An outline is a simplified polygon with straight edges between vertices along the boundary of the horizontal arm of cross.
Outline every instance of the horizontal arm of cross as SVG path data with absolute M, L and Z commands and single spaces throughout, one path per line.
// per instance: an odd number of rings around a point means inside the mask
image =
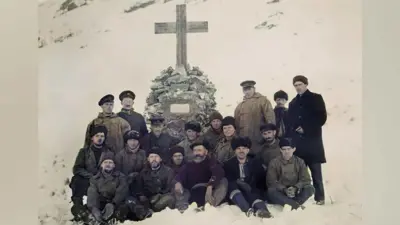
M 176 22 L 167 22 L 163 23 L 155 23 L 155 34 L 172 34 L 176 33 Z M 195 33 L 208 32 L 208 22 L 206 21 L 194 21 L 192 22 L 187 22 L 187 33 Z

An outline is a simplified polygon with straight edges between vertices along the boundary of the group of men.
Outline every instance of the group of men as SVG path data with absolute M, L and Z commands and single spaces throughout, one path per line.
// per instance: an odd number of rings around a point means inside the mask
M 245 81 L 241 83 L 244 95 L 243 101 L 235 108 L 234 115 L 224 117 L 216 111 L 209 116 L 209 129 L 203 133 L 201 125 L 195 121 L 188 121 L 185 125 L 186 136 L 184 140 L 178 140 L 165 132 L 165 119 L 161 116 L 150 117 L 151 131 L 148 131 L 144 117 L 132 109 L 136 95 L 131 91 L 123 91 L 119 96 L 123 109 L 117 113 L 113 113 L 114 99 L 113 95 L 106 95 L 97 103 L 102 109 L 97 118 L 90 122 L 87 128 L 84 146 L 77 155 L 70 184 L 73 205 L 71 211 L 76 221 L 91 222 L 108 225 L 111 221 L 142 220 L 167 208 L 178 210 L 183 213 L 188 209 L 190 204 L 197 203 L 196 211 L 202 211 L 207 204 L 215 207 L 225 203 L 237 205 L 245 215 L 266 218 L 272 217 L 265 203 L 276 204 L 296 210 L 306 208 L 302 205 L 313 195 L 317 205 L 321 205 L 325 203 L 321 164 L 326 162 L 322 138 L 322 126 L 326 123 L 327 115 L 322 95 L 308 91 L 308 80 L 305 76 L 300 75 L 293 77 L 293 85 L 298 93 L 289 104 L 287 109 L 288 95 L 282 90 L 275 93 L 274 98 L 276 105 L 274 109 L 268 98 L 255 91 L 255 81 Z M 87 205 L 82 199 L 87 195 Z

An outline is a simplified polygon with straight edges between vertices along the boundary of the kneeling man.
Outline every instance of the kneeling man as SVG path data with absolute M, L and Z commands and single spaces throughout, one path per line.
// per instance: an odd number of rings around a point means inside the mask
M 281 149 L 281 155 L 270 162 L 268 167 L 267 174 L 268 197 L 271 204 L 278 204 L 284 206 L 289 205 L 292 209 L 305 208 L 303 205 L 314 193 L 314 189 L 311 183 L 310 175 L 304 161 L 300 158 L 293 155 L 295 149 L 290 139 L 282 139 L 279 144 Z
M 203 210 L 206 203 L 208 203 L 213 206 L 217 206 L 225 199 L 227 191 L 227 182 L 223 168 L 221 164 L 213 158 L 208 155 L 209 143 L 206 141 L 192 143 L 190 147 L 192 149 L 194 156 L 193 161 L 184 165 L 175 178 L 176 208 L 182 212 L 188 208 L 189 204 L 195 202 L 199 208 L 197 210 Z
M 229 199 L 241 209 L 248 217 L 254 214 L 258 217 L 265 218 L 270 218 L 271 215 L 262 199 L 262 194 L 265 178 L 265 173 L 261 161 L 254 158 L 250 158 L 247 156 L 251 147 L 251 140 L 247 137 L 234 137 L 231 142 L 231 146 L 237 156 L 224 163 L 224 168 L 227 180 L 228 180 L 228 191 Z

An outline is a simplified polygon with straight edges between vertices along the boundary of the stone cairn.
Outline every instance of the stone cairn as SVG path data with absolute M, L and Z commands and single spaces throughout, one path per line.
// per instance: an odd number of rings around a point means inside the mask
M 171 67 L 170 67 L 160 72 L 162 73 L 152 81 L 151 91 L 146 101 L 144 116 L 149 126 L 149 118 L 154 115 L 160 115 L 164 116 L 167 124 L 167 131 L 169 134 L 182 140 L 184 137 L 184 133 L 182 129 L 183 123 L 189 121 L 182 121 L 178 124 L 172 124 L 174 119 L 173 116 L 168 116 L 165 111 L 165 106 L 171 103 L 178 103 L 182 101 L 190 101 L 195 110 L 190 115 L 192 119 L 197 121 L 202 125 L 203 129 L 208 122 L 208 116 L 215 110 L 216 104 L 215 97 L 214 97 L 216 90 L 215 85 L 209 80 L 207 75 L 202 72 L 198 67 L 188 67 L 187 75 L 182 75 Z

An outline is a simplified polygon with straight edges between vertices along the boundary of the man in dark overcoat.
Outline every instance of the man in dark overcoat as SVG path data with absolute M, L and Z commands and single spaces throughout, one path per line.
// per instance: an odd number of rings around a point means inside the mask
M 324 205 L 325 199 L 324 189 L 321 165 L 326 162 L 324 147 L 322 137 L 322 127 L 325 123 L 327 119 L 327 114 L 324 100 L 320 94 L 314 93 L 308 90 L 308 80 L 305 76 L 299 75 L 293 78 L 293 84 L 298 94 L 294 98 L 289 104 L 288 114 L 290 130 L 289 129 L 291 139 L 292 138 L 297 149 L 294 154 L 304 160 L 311 172 L 315 194 L 314 198 L 318 205 Z

